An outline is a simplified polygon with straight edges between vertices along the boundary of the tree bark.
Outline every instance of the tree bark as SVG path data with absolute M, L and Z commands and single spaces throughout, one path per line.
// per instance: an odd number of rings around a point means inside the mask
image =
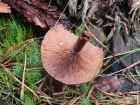
M 25 17 L 26 17 L 28 21 L 33 22 L 38 26 L 40 26 L 42 28 L 46 28 L 54 26 L 57 21 L 59 20 L 60 23 L 64 23 L 67 22 L 67 18 L 64 14 L 60 14 L 63 12 L 59 10 L 58 9 L 56 6 L 52 6 L 46 3 L 42 2 L 40 1 L 42 0 L 3 0 L 1 1 L 9 5 L 13 8 L 15 9 L 21 14 Z M 60 17 L 61 15 L 61 19 Z

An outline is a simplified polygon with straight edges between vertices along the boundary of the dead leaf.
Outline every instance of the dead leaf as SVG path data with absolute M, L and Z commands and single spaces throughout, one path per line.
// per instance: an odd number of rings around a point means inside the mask
M 4 105 L 4 104 L 1 98 L 0 99 L 0 105 Z
M 11 13 L 10 7 L 8 5 L 1 2 L 0 3 L 0 13 Z
M 58 9 L 60 8 L 57 8 L 57 6 L 53 6 L 48 4 L 47 2 L 43 2 L 40 0 L 3 0 L 1 1 L 11 6 L 11 8 L 13 8 L 18 12 L 20 13 L 27 18 L 28 21 L 31 22 L 36 23 L 34 24 L 42 28 L 46 28 L 53 27 L 59 19 L 59 22 L 57 23 L 64 23 L 66 27 L 67 26 L 68 26 L 70 22 L 68 20 L 65 14 L 61 12 L 64 12 Z
M 98 79 L 97 80 L 95 86 L 96 88 L 102 91 L 107 92 L 112 92 L 117 91 L 121 89 L 121 85 L 120 81 L 117 76 L 104 76 L 106 77 L 101 77 Z
M 33 19 L 33 21 L 36 25 L 42 27 L 40 28 L 45 28 L 46 26 L 46 24 L 42 22 L 39 18 L 35 16 Z

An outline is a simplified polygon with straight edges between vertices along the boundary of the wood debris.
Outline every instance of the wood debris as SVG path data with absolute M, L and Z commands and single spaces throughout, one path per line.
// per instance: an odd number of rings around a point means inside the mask
M 42 28 L 46 28 L 54 26 L 58 20 L 58 18 L 61 23 L 63 23 L 65 20 L 66 22 L 66 17 L 63 13 L 62 15 L 62 11 L 58 10 L 59 9 L 55 6 L 52 6 L 46 3 L 41 2 L 41 0 L 2 0 L 2 2 L 9 4 L 11 7 L 15 9 L 25 17 L 26 17 L 29 22 L 33 22 L 38 26 Z M 60 17 L 61 15 L 61 19 Z
M 0 2 L 0 13 L 11 13 L 11 11 L 10 7 L 6 4 L 5 4 L 2 2 Z

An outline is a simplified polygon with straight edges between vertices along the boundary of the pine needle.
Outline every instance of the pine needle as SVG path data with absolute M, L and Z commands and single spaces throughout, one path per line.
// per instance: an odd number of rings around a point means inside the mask
M 27 55 L 25 50 L 25 57 L 24 66 L 22 79 L 21 90 L 20 99 L 23 100 L 24 98 L 24 88 L 25 78 L 25 74 L 27 61 Z

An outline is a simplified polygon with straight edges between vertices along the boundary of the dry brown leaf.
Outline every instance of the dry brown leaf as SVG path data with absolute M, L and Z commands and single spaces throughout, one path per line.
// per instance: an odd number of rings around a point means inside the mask
M 11 13 L 11 10 L 9 6 L 8 5 L 1 2 L 0 3 L 0 13 Z
M 4 105 L 4 104 L 1 98 L 0 99 L 0 105 Z
M 106 92 L 112 92 L 119 91 L 121 89 L 121 85 L 120 81 L 117 76 L 104 76 L 106 77 L 101 77 L 98 79 L 96 81 L 95 87 L 100 90 Z
M 36 25 L 42 27 L 40 28 L 45 28 L 46 26 L 46 24 L 41 21 L 38 17 L 34 16 L 33 21 Z

